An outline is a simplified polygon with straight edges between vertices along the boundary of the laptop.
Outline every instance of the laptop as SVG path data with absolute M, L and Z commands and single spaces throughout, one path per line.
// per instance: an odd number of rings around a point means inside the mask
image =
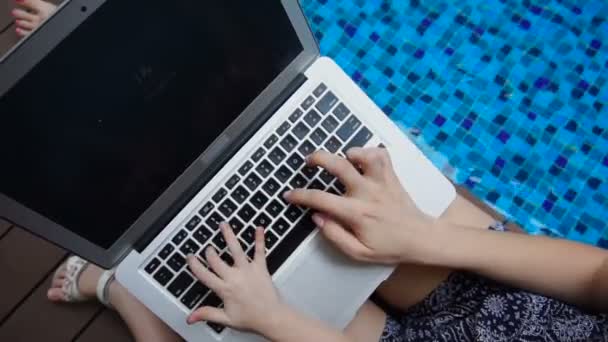
M 269 270 L 283 299 L 301 311 L 342 329 L 377 286 L 391 274 L 393 267 L 355 263 L 338 252 L 315 230 L 310 210 L 288 204 L 280 195 L 291 188 L 315 188 L 342 195 L 345 186 L 323 169 L 305 167 L 304 157 L 320 148 L 342 156 L 353 146 L 383 146 L 389 150 L 400 181 L 422 212 L 438 218 L 456 197 L 454 187 L 331 58 L 322 57 L 297 0 L 243 1 L 78 0 L 70 2 L 0 62 L 0 149 L 3 166 L 0 170 L 0 216 L 103 267 L 117 267 L 117 280 L 181 336 L 190 341 L 248 341 L 260 338 L 215 324 L 186 325 L 186 315 L 203 305 L 222 306 L 221 299 L 207 289 L 187 270 L 185 256 L 213 245 L 227 261 L 231 257 L 217 228 L 221 221 L 229 222 L 244 249 L 252 251 L 254 226 L 265 226 Z

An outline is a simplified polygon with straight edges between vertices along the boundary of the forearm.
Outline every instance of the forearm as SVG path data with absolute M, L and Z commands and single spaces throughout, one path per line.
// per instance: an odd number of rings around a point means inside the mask
M 331 328 L 319 320 L 308 317 L 290 308 L 286 308 L 282 312 L 278 313 L 270 324 L 259 331 L 266 339 L 276 342 L 300 342 L 316 341 L 339 342 L 351 342 L 341 331 Z
M 607 253 L 600 249 L 564 240 L 520 234 L 499 232 L 454 226 L 443 223 L 439 223 L 435 230 L 433 242 L 436 246 L 427 257 L 428 263 L 473 272 L 509 285 L 556 298 L 580 306 L 597 309 L 606 309 L 606 298 L 598 298 L 604 291 L 597 291 Z

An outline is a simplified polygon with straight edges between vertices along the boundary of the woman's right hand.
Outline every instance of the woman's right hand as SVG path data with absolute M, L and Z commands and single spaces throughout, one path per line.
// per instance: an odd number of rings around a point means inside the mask
M 318 151 L 307 157 L 307 165 L 318 166 L 335 175 L 345 186 L 348 192 L 342 197 L 318 190 L 295 189 L 285 194 L 285 198 L 291 203 L 307 207 L 317 211 L 312 217 L 322 234 L 347 255 L 357 260 L 385 264 L 396 264 L 402 262 L 424 262 L 423 257 L 432 240 L 428 235 L 434 221 L 418 209 L 400 183 L 394 171 L 387 150 L 383 148 L 353 148 L 346 152 L 348 160 L 325 151 Z

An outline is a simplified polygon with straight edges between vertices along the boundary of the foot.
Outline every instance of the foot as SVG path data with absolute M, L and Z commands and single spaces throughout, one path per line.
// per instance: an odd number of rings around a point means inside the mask
M 93 300 L 96 299 L 96 288 L 99 280 L 104 270 L 95 265 L 89 263 L 79 276 L 77 286 L 79 291 L 83 297 L 89 300 Z M 68 281 L 66 277 L 67 271 L 66 265 L 65 263 L 60 266 L 53 279 L 51 287 L 47 293 L 47 297 L 54 302 L 67 302 L 67 297 L 63 287 L 65 282 Z
M 51 3 L 41 0 L 15 0 L 18 7 L 12 11 L 12 16 L 15 18 L 16 32 L 18 36 L 23 37 L 29 34 L 39 26 L 45 20 L 56 11 L 57 6 Z

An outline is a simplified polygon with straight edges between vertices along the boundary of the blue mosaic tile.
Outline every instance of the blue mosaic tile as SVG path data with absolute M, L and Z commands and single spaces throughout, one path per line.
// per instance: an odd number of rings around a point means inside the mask
M 608 74 L 608 4 L 603 1 L 566 0 L 522 1 L 502 0 L 472 1 L 300 0 L 324 55 L 332 57 L 448 177 L 467 188 L 491 206 L 532 233 L 564 237 L 608 248 Z

